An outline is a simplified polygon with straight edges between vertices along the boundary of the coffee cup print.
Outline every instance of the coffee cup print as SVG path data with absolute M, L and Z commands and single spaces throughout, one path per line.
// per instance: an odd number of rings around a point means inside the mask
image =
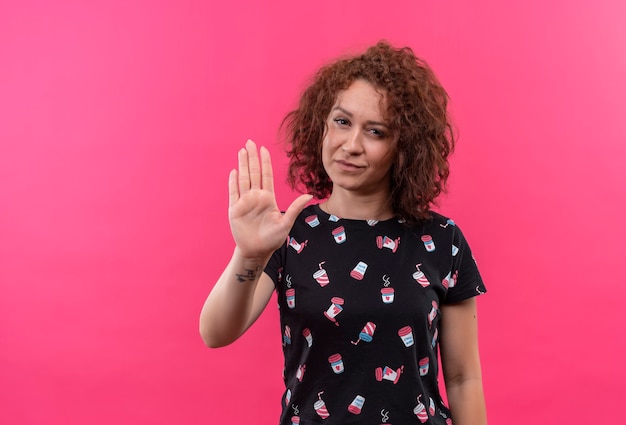
M 358 395 L 357 395 L 348 407 L 348 411 L 353 414 L 357 415 L 361 413 L 365 400 L 364 396 Z
M 413 273 L 413 278 L 423 287 L 428 287 L 430 284 L 429 280 L 427 279 L 425 275 L 420 269 L 421 263 L 420 264 L 416 264 L 416 267 L 417 271 Z
M 398 384 L 397 383 L 403 371 L 404 366 L 402 366 L 396 370 L 393 369 L 387 366 L 383 368 L 379 367 L 375 369 L 375 374 L 376 380 L 380 382 L 380 381 L 385 380 L 390 381 L 394 384 Z
M 339 244 L 344 243 L 347 239 L 344 227 L 340 226 L 331 231 L 336 243 Z
M 422 242 L 423 242 L 427 252 L 434 252 L 435 250 L 435 245 L 431 235 L 423 235 L 421 238 Z
M 438 328 L 435 328 L 435 331 L 432 338 L 431 343 L 432 348 L 435 348 L 436 345 L 438 340 Z
M 305 219 L 305 221 L 312 229 L 320 224 L 320 222 L 317 215 L 313 215 L 307 216 Z
M 453 243 L 452 248 L 452 256 L 456 256 L 458 254 L 459 248 L 455 245 Z
M 419 360 L 419 372 L 420 376 L 425 376 L 428 374 L 429 368 L 429 359 L 430 358 L 426 357 Z
M 309 328 L 305 328 L 302 332 L 302 333 L 306 340 L 307 344 L 309 348 L 312 346 L 313 341 L 310 329 Z
M 432 307 L 430 313 L 428 314 L 428 318 L 429 326 L 432 326 L 432 324 L 437 314 L 438 306 L 437 302 L 433 300 L 431 304 L 432 304 Z
M 424 405 L 420 400 L 420 399 L 422 395 L 421 393 L 417 398 L 418 403 L 414 409 L 414 413 L 420 421 L 421 423 L 425 423 L 428 419 L 428 414 Z
M 453 275 L 451 271 L 444 277 L 442 281 L 442 285 L 443 285 L 445 289 L 452 288 L 456 286 L 456 279 L 458 276 L 458 271 L 456 271 Z
M 362 261 L 359 261 L 359 262 L 350 273 L 350 276 L 358 280 L 362 280 L 367 269 L 368 265 Z
M 357 345 L 361 340 L 365 342 L 370 342 L 372 341 L 374 332 L 376 328 L 375 324 L 371 322 L 367 322 L 366 324 L 361 331 L 359 335 L 359 339 L 356 341 L 351 341 L 352 344 Z
M 395 240 L 390 238 L 386 236 L 377 236 L 376 240 L 377 246 L 379 249 L 386 248 L 390 249 L 394 254 L 397 250 L 399 245 L 400 239 L 400 237 L 396 238 Z
M 301 382 L 302 382 L 306 369 L 306 365 L 304 364 L 302 365 L 300 365 L 297 370 L 296 377 L 300 383 Z
M 323 390 L 322 392 L 318 393 L 318 399 L 314 404 L 314 409 L 319 416 L 323 419 L 327 419 L 330 415 L 328 411 L 325 403 L 321 398 L 321 394 L 323 394 Z
M 383 303 L 388 304 L 389 304 L 393 303 L 394 299 L 395 290 L 390 287 L 386 287 L 381 289 L 381 294 Z
M 295 308 L 295 290 L 294 288 L 290 288 L 286 290 L 285 294 L 288 308 L 293 309 Z
M 329 355 L 328 361 L 331 367 L 331 368 L 335 374 L 340 374 L 344 372 L 344 364 L 342 358 L 343 357 L 339 354 L 337 353 L 330 356 Z
M 300 423 L 300 417 L 298 416 L 292 416 L 291 421 L 291 425 L 299 425 Z
M 290 389 L 288 389 L 286 390 L 285 399 L 285 404 L 288 406 L 291 400 L 291 394 L 292 394 Z
M 339 325 L 336 320 L 336 316 L 344 310 L 342 306 L 344 302 L 343 298 L 337 297 L 332 297 L 331 300 L 331 306 L 324 313 L 325 317 L 326 317 L 333 322 L 338 326 Z
M 308 242 L 308 240 L 303 241 L 305 242 L 300 243 L 295 240 L 295 238 L 287 236 L 287 240 L 288 246 L 291 246 L 299 255 L 306 246 Z
M 406 347 L 410 347 L 414 344 L 414 340 L 413 336 L 412 329 L 410 326 L 406 326 L 401 328 L 398 332 L 398 334 L 402 340 L 402 341 Z
M 322 267 L 325 262 L 323 262 L 319 264 L 319 270 L 318 270 L 313 274 L 313 278 L 317 281 L 320 286 L 323 287 L 329 284 L 329 278 L 326 270 Z
M 429 412 L 431 416 L 434 416 L 435 414 L 435 406 L 434 401 L 433 399 L 429 397 Z

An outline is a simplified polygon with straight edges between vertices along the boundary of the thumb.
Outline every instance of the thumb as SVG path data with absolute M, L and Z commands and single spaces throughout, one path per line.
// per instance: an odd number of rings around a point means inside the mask
M 295 199 L 287 209 L 283 216 L 283 218 L 290 229 L 292 227 L 299 213 L 304 209 L 306 205 L 313 197 L 312 195 L 308 194 L 304 194 Z

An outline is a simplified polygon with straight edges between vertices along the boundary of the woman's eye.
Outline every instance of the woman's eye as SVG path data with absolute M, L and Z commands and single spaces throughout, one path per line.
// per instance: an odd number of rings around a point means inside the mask
M 341 126 L 349 125 L 349 123 L 346 119 L 340 118 L 336 118 L 334 121 Z
M 380 130 L 376 129 L 371 129 L 370 132 L 377 137 L 382 138 L 386 137 L 385 136 L 385 133 Z

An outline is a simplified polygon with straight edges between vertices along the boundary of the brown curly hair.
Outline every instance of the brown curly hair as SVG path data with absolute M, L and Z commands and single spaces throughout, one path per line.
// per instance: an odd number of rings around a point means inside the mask
M 323 67 L 315 74 L 312 84 L 306 89 L 300 99 L 298 108 L 287 114 L 281 125 L 286 141 L 289 164 L 287 180 L 292 188 L 310 193 L 320 200 L 329 197 L 333 186 L 322 164 L 321 148 L 326 129 L 326 121 L 339 92 L 348 88 L 354 80 L 362 79 L 383 90 L 386 95 L 388 108 L 386 112 L 392 133 L 397 137 L 397 152 L 391 171 L 391 200 L 394 213 L 406 220 L 407 224 L 414 224 L 430 217 L 430 207 L 440 193 L 444 191 L 449 172 L 448 156 L 452 153 L 456 137 L 447 111 L 448 95 L 427 63 L 416 56 L 410 47 L 395 48 L 385 41 L 380 41 L 360 55 L 344 58 Z

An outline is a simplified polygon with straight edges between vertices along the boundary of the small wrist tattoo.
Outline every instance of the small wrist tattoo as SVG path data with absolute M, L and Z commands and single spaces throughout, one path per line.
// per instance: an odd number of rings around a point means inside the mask
M 259 265 L 256 269 L 245 269 L 245 273 L 236 273 L 236 277 L 238 282 L 244 282 L 253 281 L 257 279 L 260 270 L 262 269 Z

